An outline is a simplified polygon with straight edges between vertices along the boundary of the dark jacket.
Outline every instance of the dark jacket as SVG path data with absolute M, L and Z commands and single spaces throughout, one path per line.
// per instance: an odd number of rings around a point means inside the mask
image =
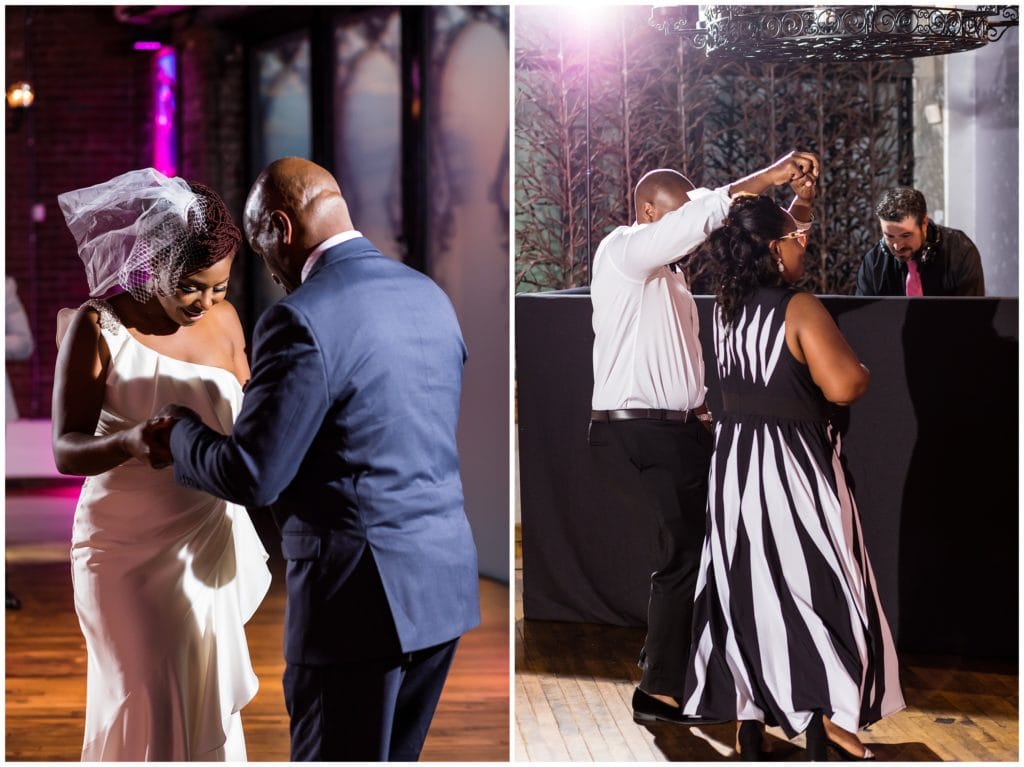
M 984 280 L 980 255 L 975 245 L 963 232 L 928 222 L 925 247 L 916 255 L 924 296 L 984 296 Z M 894 257 L 882 239 L 865 255 L 857 275 L 856 295 L 873 296 L 904 296 L 907 273 L 906 263 Z
M 456 638 L 479 622 L 477 553 L 464 510 L 456 438 L 465 347 L 451 301 L 429 278 L 383 255 L 362 236 L 326 250 L 302 286 L 263 313 L 254 332 L 251 379 L 231 435 L 224 437 L 195 421 L 183 420 L 173 429 L 171 442 L 177 481 L 246 506 L 271 506 L 281 528 L 288 597 L 285 624 L 285 657 L 289 663 L 323 664 L 416 651 Z

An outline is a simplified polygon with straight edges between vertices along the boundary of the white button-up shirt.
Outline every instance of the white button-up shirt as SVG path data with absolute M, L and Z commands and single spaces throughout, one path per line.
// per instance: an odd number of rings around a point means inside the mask
M 695 189 L 689 193 L 689 202 L 655 222 L 619 227 L 604 238 L 595 253 L 591 286 L 595 340 L 593 350 L 594 382 L 592 406 L 595 410 L 644 408 L 686 411 L 702 405 L 706 393 L 703 357 L 699 339 L 696 304 L 683 275 L 668 267 L 699 246 L 726 218 L 730 202 L 727 186 L 713 190 Z

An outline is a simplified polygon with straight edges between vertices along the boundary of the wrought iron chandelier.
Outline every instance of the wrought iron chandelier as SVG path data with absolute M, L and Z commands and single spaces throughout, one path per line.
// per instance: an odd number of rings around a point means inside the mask
M 762 61 L 855 61 L 908 58 L 946 54 L 975 49 L 999 40 L 1009 27 L 1018 25 L 1018 6 L 979 6 L 972 10 L 910 6 L 845 6 L 781 7 L 722 5 L 684 6 L 653 5 L 650 25 L 667 35 L 682 36 L 694 49 L 703 50 L 709 58 L 752 59 Z

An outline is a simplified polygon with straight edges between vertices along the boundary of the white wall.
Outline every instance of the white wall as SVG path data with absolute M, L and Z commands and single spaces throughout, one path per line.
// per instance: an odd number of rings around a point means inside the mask
M 979 248 L 985 274 L 986 294 L 994 296 L 1018 296 L 1020 197 L 1019 166 L 1019 100 L 1020 94 L 1018 29 L 1010 28 L 999 42 L 990 43 L 977 51 L 953 54 L 945 57 L 945 225 L 965 231 Z

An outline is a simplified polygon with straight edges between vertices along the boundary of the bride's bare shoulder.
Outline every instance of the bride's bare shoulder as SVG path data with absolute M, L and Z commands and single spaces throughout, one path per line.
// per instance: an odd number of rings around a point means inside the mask
M 216 318 L 217 331 L 226 348 L 231 361 L 229 365 L 222 365 L 233 371 L 244 386 L 249 376 L 248 360 L 245 351 L 245 334 L 236 310 L 229 302 L 225 300 L 216 305 L 211 315 Z
M 239 316 L 233 305 L 229 301 L 225 300 L 215 305 L 210 314 L 211 318 L 215 319 L 220 331 L 232 337 L 243 335 L 243 330 Z
M 57 312 L 56 333 L 56 344 L 59 349 L 73 325 L 76 333 L 71 337 L 76 337 L 83 331 L 91 337 L 98 337 L 100 329 L 100 312 L 96 307 L 88 304 L 75 308 L 64 307 Z M 82 329 L 78 329 L 81 324 Z

